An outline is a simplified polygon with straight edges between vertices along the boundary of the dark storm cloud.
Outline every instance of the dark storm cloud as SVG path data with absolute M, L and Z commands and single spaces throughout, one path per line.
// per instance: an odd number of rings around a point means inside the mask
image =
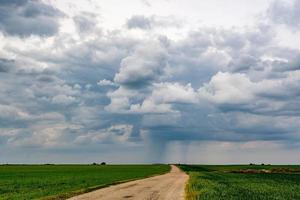
M 262 49 L 268 49 L 255 43 L 243 50 L 246 43 L 253 39 L 259 37 L 260 32 L 254 33 L 248 32 L 246 36 L 241 33 L 232 33 L 243 39 L 238 44 L 231 42 L 228 32 L 211 30 L 207 29 L 192 33 L 188 37 L 176 42 L 164 40 L 160 37 L 145 41 L 123 38 L 118 35 L 104 35 L 94 40 L 78 44 L 71 44 L 71 48 L 63 50 L 62 56 L 54 54 L 50 59 L 43 55 L 44 52 L 27 52 L 25 55 L 59 66 L 58 70 L 51 73 L 44 71 L 37 73 L 12 74 L 11 76 L 23 76 L 14 83 L 12 78 L 7 78 L 8 83 L 2 84 L 6 91 L 6 102 L 23 107 L 21 110 L 13 110 L 16 124 L 22 124 L 28 132 L 37 128 L 33 126 L 31 119 L 38 119 L 40 124 L 49 123 L 43 118 L 33 118 L 43 112 L 55 112 L 64 117 L 63 123 L 55 122 L 53 127 L 45 126 L 39 134 L 29 136 L 40 138 L 37 143 L 48 145 L 62 145 L 64 140 L 70 143 L 82 144 L 91 143 L 95 145 L 104 142 L 132 141 L 139 142 L 144 141 L 141 132 L 146 131 L 149 142 L 159 139 L 162 145 L 172 140 L 201 140 L 240 141 L 255 140 L 255 138 L 270 140 L 283 138 L 288 139 L 288 134 L 297 128 L 278 127 L 273 124 L 279 123 L 283 118 L 266 119 L 271 115 L 279 115 L 285 109 L 287 115 L 295 115 L 286 111 L 295 109 L 290 99 L 297 95 L 295 81 L 298 76 L 287 75 L 276 80 L 268 80 L 267 76 L 257 77 L 256 81 L 251 80 L 251 73 L 261 69 L 261 61 L 252 58 L 263 54 Z M 132 133 L 125 128 L 124 137 L 116 137 L 113 130 L 117 124 L 122 124 L 120 128 L 132 126 Z M 253 119 L 252 123 L 233 126 L 229 125 L 249 116 Z M 108 83 L 115 87 L 105 87 L 96 84 L 101 80 L 115 80 Z M 58 134 L 51 144 L 42 139 L 42 135 L 49 138 L 52 133 Z M 27 140 L 18 140 L 19 136 L 12 144 L 23 145 L 30 145 Z M 263 126 L 257 124 L 256 119 L 260 119 L 258 115 L 263 115 L 265 122 Z M 294 123 L 299 119 L 286 117 L 285 124 Z M 281 102 L 276 109 L 271 106 L 278 101 L 280 95 Z M 291 94 L 284 93 L 288 89 L 295 88 Z M 202 73 L 207 79 L 198 80 Z M 227 71 L 227 73 L 216 73 L 221 70 Z M 199 83 L 190 86 L 189 82 Z M 280 130 L 282 134 L 279 138 L 279 132 L 274 130 Z M 62 39 L 59 43 L 69 42 Z M 267 132 L 266 136 L 258 132 Z M 102 73 L 104 69 L 108 74 Z M 242 50 L 243 54 L 237 55 Z M 12 96 L 12 90 L 16 95 Z M 196 74 L 191 76 L 185 74 Z M 268 41 L 263 44 L 268 45 Z
M 8 72 L 14 68 L 14 60 L 4 59 L 5 58 L 0 58 L 0 73 L 2 72 L 6 73 L 4 72 Z
M 6 34 L 11 35 L 16 35 L 24 37 L 32 35 L 50 36 L 57 33 L 59 25 L 58 20 L 59 16 L 60 17 L 64 15 L 58 10 L 49 5 L 45 4 L 38 0 L 20 0 L 8 1 L 2 0 L 0 3 L 0 30 Z
M 3 5 L 17 5 L 15 6 L 23 5 L 29 1 L 27 0 L 0 0 L 0 4 Z
M 107 113 L 103 112 L 103 107 L 109 103 L 109 100 L 105 94 L 107 90 L 98 86 L 97 83 L 101 78 L 112 79 L 118 68 L 123 55 L 125 55 L 134 40 L 123 38 L 110 34 L 108 38 L 100 37 L 90 42 L 86 42 L 80 45 L 70 43 L 72 48 L 64 49 L 63 54 L 51 54 L 51 50 L 38 51 L 26 50 L 16 60 L 12 61 L 5 59 L 0 60 L 5 64 L 4 70 L 7 71 L 7 63 L 15 64 L 14 69 L 11 73 L 2 74 L 0 83 L 1 85 L 0 105 L 3 105 L 1 120 L 4 123 L 0 129 L 0 136 L 6 132 L 8 127 L 13 130 L 18 130 L 17 134 L 12 134 L 5 137 L 11 142 L 6 144 L 10 146 L 27 147 L 36 147 L 40 148 L 47 147 L 71 147 L 75 141 L 97 141 L 92 148 L 97 148 L 97 144 L 104 142 L 120 142 L 132 139 L 131 133 L 137 135 L 136 130 L 130 131 L 126 129 L 126 135 L 116 136 L 115 130 L 123 129 L 122 127 L 131 127 L 130 120 L 126 120 L 125 125 L 123 117 L 118 121 L 118 116 L 111 116 Z M 54 44 L 58 48 L 61 43 L 69 43 L 63 39 Z M 51 66 L 44 69 L 41 65 L 53 65 L 58 68 L 52 70 Z M 89 133 L 90 138 L 78 137 L 84 133 Z M 99 116 L 102 116 L 104 120 L 99 120 Z M 5 129 L 1 129 L 5 127 L 4 125 L 9 126 Z M 8 103 L 11 107 L 5 107 Z M 103 140 L 95 138 L 99 138 L 103 136 Z M 48 138 L 56 135 L 53 139 Z M 118 124 L 123 124 L 120 128 Z
M 299 51 L 291 48 L 281 47 L 274 41 L 274 29 L 271 25 L 259 23 L 250 28 L 235 28 L 229 29 L 219 28 L 195 27 L 177 40 L 173 40 L 162 34 L 152 32 L 155 28 L 167 26 L 178 27 L 173 18 L 154 16 L 134 16 L 127 21 L 127 29 L 113 30 L 106 30 L 98 24 L 93 13 L 80 13 L 69 18 L 74 24 L 74 33 L 58 33 L 44 45 L 44 39 L 39 36 L 57 33 L 57 17 L 62 16 L 59 11 L 39 1 L 0 1 L 2 9 L 0 23 L 1 30 L 5 33 L 3 39 L 8 41 L 1 51 L 0 68 L 0 140 L 4 145 L 22 149 L 32 147 L 52 151 L 59 148 L 61 152 L 94 152 L 109 153 L 113 149 L 132 148 L 144 155 L 146 146 L 151 155 L 151 161 L 161 161 L 162 153 L 169 142 L 176 141 L 189 142 L 199 140 L 242 142 L 261 140 L 299 141 L 300 119 L 299 101 L 300 96 Z M 12 40 L 9 34 L 22 36 L 37 35 L 33 44 L 28 38 L 21 38 L 25 41 Z M 30 48 L 17 48 L 14 41 L 26 43 Z M 39 22 L 53 30 L 39 31 Z M 145 29 L 140 38 L 131 29 Z M 19 23 L 33 23 L 28 29 L 17 25 Z M 18 23 L 11 23 L 16 19 Z

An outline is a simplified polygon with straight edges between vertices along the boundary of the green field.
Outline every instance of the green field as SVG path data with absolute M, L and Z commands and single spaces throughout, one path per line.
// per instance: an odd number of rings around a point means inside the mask
M 185 171 L 190 175 L 190 179 L 186 189 L 187 200 L 241 200 L 300 200 L 300 166 L 291 166 L 251 165 L 230 165 L 226 166 L 206 165 L 178 165 L 181 169 Z
M 0 165 L 0 199 L 16 199 L 20 200 L 27 199 L 64 199 L 71 196 L 89 191 L 122 181 L 137 179 L 168 172 L 171 166 L 165 165 L 90 165 Z

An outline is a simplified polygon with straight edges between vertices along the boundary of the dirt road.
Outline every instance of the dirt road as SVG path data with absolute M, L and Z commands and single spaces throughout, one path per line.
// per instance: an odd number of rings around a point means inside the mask
M 187 175 L 176 167 L 177 166 L 172 165 L 171 172 L 166 174 L 148 178 L 112 186 L 74 197 L 69 199 L 70 200 L 122 200 L 126 199 L 131 200 L 184 200 L 184 190 L 185 184 L 188 179 L 188 175 Z

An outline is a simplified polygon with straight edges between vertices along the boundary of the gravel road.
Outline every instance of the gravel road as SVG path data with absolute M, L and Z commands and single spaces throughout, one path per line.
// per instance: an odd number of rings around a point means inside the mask
M 172 165 L 171 171 L 169 173 L 144 179 L 129 182 L 120 184 L 97 190 L 84 194 L 70 198 L 69 200 L 125 200 L 123 199 L 132 200 L 184 200 L 184 191 L 185 185 L 188 180 L 188 176 L 178 168 L 176 166 Z

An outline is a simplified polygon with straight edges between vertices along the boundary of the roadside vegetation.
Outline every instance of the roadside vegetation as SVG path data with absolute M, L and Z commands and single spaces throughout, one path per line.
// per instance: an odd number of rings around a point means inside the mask
M 243 199 L 252 200 L 300 200 L 300 166 L 289 166 L 255 165 L 229 165 L 225 166 L 207 165 L 177 165 L 191 176 L 186 187 L 187 200 L 245 200 Z
M 95 164 L 91 165 L 0 165 L 0 199 L 5 200 L 46 199 L 65 199 L 72 196 L 90 191 L 113 184 L 130 180 L 138 179 L 168 172 L 170 170 L 170 166 L 166 165 L 100 165 Z

